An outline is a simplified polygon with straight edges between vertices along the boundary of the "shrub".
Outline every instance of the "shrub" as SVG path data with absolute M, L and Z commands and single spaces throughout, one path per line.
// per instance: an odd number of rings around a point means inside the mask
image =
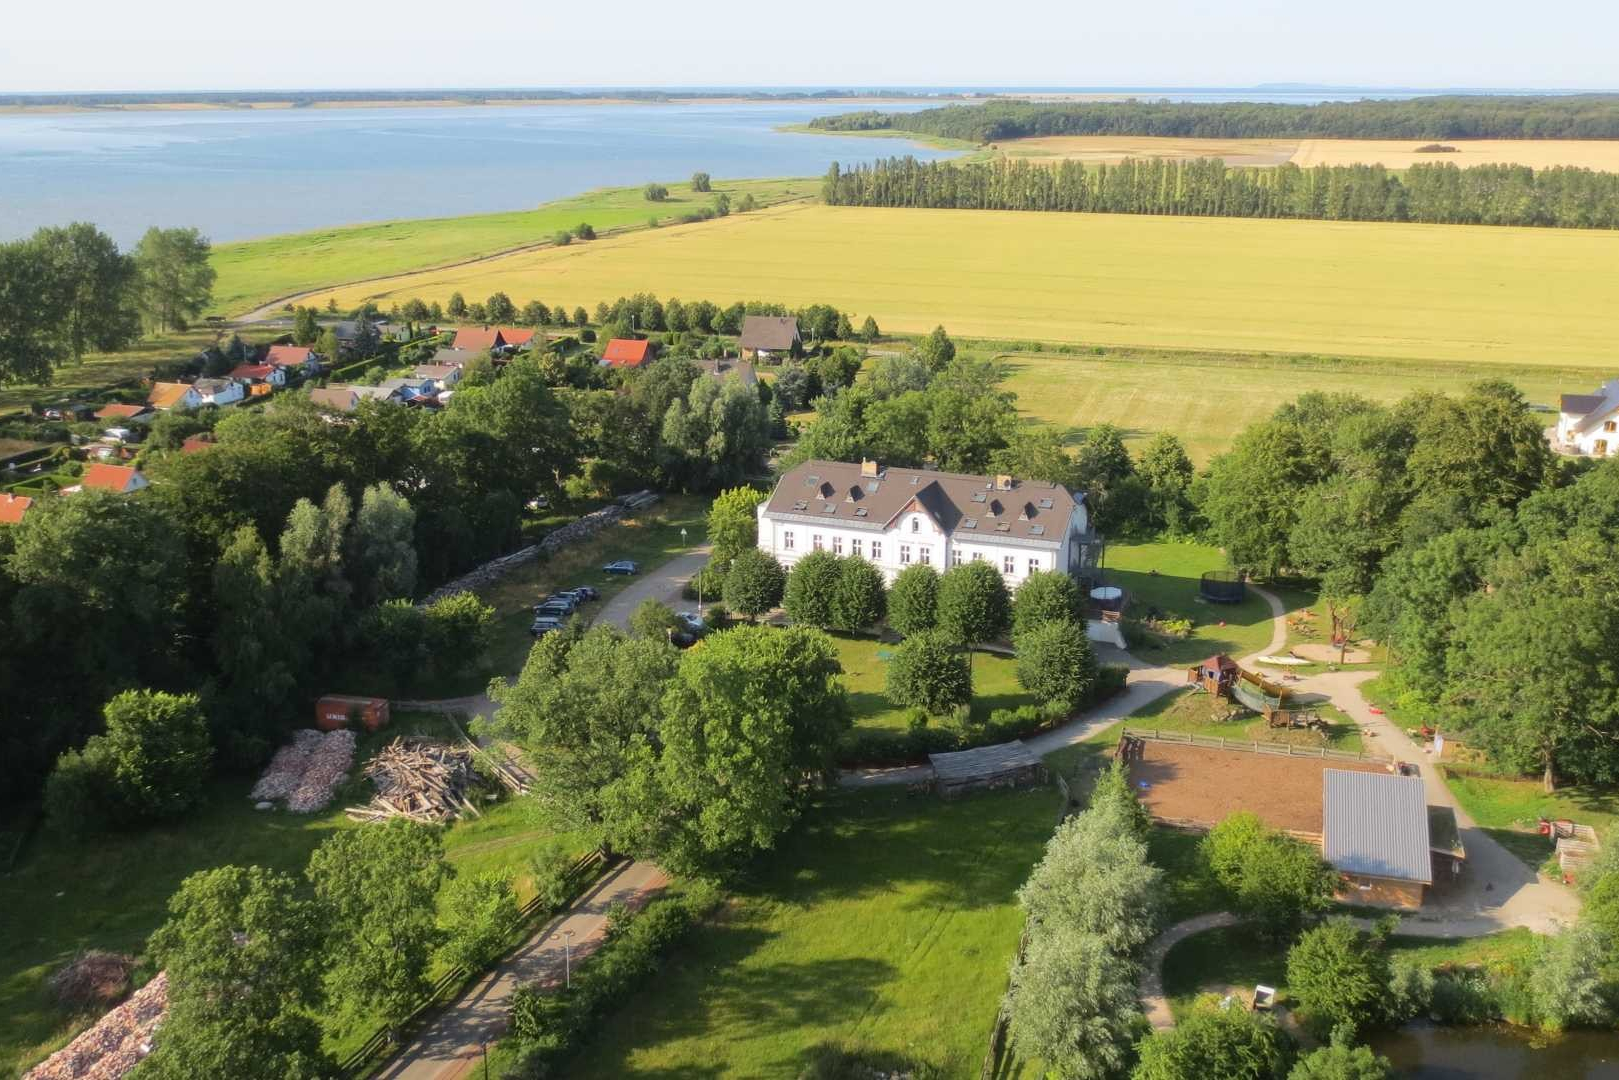
M 1089 698 L 1096 683 L 1097 667 L 1095 656 L 1083 624 L 1068 620 L 1037 622 L 1019 631 L 1015 641 L 1017 657 L 1016 671 L 1019 684 L 1042 701 L 1060 704 L 1071 710 L 1077 708 Z
M 1323 910 L 1332 902 L 1337 875 L 1321 858 L 1318 850 L 1281 832 L 1268 829 L 1250 812 L 1231 814 L 1205 837 L 1200 848 L 1212 874 L 1237 910 L 1258 920 L 1267 934 L 1288 936 L 1306 916 Z
M 678 629 L 682 626 L 673 609 L 657 600 L 649 597 L 641 602 L 628 619 L 628 629 L 633 636 L 658 640 L 667 640 L 669 630 Z
M 1400 1024 L 1428 1014 L 1432 1004 L 1435 981 L 1433 973 L 1428 966 L 1403 957 L 1397 957 L 1391 962 L 1388 991 L 1385 1001 L 1385 1015 L 1391 1023 Z
M 794 565 L 788 575 L 784 591 L 783 607 L 795 624 L 825 629 L 833 625 L 833 602 L 841 577 L 840 560 L 828 551 L 818 550 L 807 554 Z
M 1609 953 L 1609 939 L 1596 925 L 1584 919 L 1543 943 L 1529 978 L 1535 1011 L 1544 1027 L 1558 1032 L 1570 1026 L 1603 1026 L 1612 1023 L 1614 1013 L 1605 995 L 1604 962 Z
M 93 831 L 117 820 L 148 821 L 171 818 L 184 813 L 200 799 L 212 755 L 207 721 L 197 697 L 134 689 L 113 697 L 103 710 L 106 733 L 90 737 L 82 753 L 63 754 L 47 786 L 47 809 L 55 825 L 71 832 Z
M 910 636 L 895 649 L 887 671 L 885 693 L 888 700 L 898 707 L 920 707 L 935 715 L 941 715 L 960 705 L 969 704 L 972 697 L 972 676 L 969 655 L 944 635 L 935 631 Z
M 1288 1074 L 1288 1080 L 1384 1080 L 1393 1075 L 1390 1062 L 1367 1047 L 1352 1045 L 1353 1033 L 1334 1031 L 1331 1045 L 1318 1049 L 1300 1059 Z
M 592 226 L 588 223 L 580 223 L 573 231 L 576 238 L 580 240 L 589 241 L 596 239 L 596 233 Z
M 1131 1080 L 1185 1080 L 1193 1076 L 1205 1080 L 1266 1080 L 1283 1076 L 1293 1057 L 1289 1041 L 1269 1016 L 1244 1010 L 1222 1008 L 1216 1003 L 1200 1002 L 1191 1014 L 1178 1022 L 1174 1028 L 1156 1032 L 1138 1045 L 1139 1059 Z
M 644 198 L 649 201 L 660 202 L 666 200 L 669 194 L 667 186 L 659 183 L 648 183 L 643 190 Z
M 710 174 L 704 171 L 697 171 L 692 175 L 691 182 L 692 191 L 699 193 L 707 193 L 711 191 L 711 179 Z
M 1025 578 L 1016 590 L 1013 607 L 1013 619 L 1016 632 L 1021 633 L 1043 622 L 1083 622 L 1084 610 L 1079 588 L 1074 579 L 1067 573 L 1053 570 L 1034 573 Z
M 1287 954 L 1288 990 L 1297 1000 L 1308 1024 L 1320 1036 L 1346 1027 L 1351 1034 L 1379 1018 L 1389 979 L 1388 960 L 1382 948 L 1384 926 L 1376 936 L 1360 932 L 1348 917 L 1335 917 L 1303 934 Z
M 725 584 L 725 575 L 711 563 L 705 565 L 682 586 L 681 593 L 683 599 L 696 601 L 700 599 L 718 598 L 722 596 Z
M 552 910 L 560 910 L 572 896 L 573 884 L 570 872 L 574 861 L 565 850 L 558 848 L 549 848 L 533 858 L 531 862 L 535 893 Z
M 932 566 L 924 564 L 913 564 L 900 572 L 889 590 L 887 608 L 887 622 L 892 629 L 904 637 L 933 630 L 937 623 L 937 599 L 939 576 Z
M 47 982 L 53 999 L 61 1008 L 74 1012 L 93 1008 L 103 1010 L 115 1006 L 128 992 L 136 962 L 133 956 L 93 949 L 80 953 L 50 976 Z
M 553 239 L 554 243 L 558 246 L 566 246 L 572 243 L 573 237 L 571 231 L 565 230 L 561 230 L 556 233 Z
M 832 599 L 832 625 L 840 630 L 855 631 L 875 625 L 882 620 L 886 610 L 886 593 L 883 573 L 860 556 L 841 560 L 838 580 Z
M 490 647 L 494 628 L 495 612 L 493 607 L 471 592 L 460 592 L 440 599 L 422 609 L 425 619 L 424 638 L 428 653 L 437 671 L 448 672 L 481 664 Z
M 1501 1018 L 1501 1010 L 1491 989 L 1487 976 L 1481 971 L 1456 970 L 1436 974 L 1432 987 L 1431 1016 L 1435 1021 L 1445 1024 L 1472 1025 L 1490 1022 Z
M 116 813 L 109 796 L 114 783 L 111 756 L 94 736 L 82 751 L 69 750 L 60 755 L 46 781 L 44 792 L 44 807 L 47 820 L 53 828 L 70 835 L 88 835 L 104 831 L 113 823 Z
M 506 872 L 488 872 L 482 874 L 461 876 L 451 881 L 446 891 L 444 919 L 450 933 L 441 952 L 449 963 L 474 971 L 484 970 L 503 954 L 511 932 L 520 915 L 510 874 Z

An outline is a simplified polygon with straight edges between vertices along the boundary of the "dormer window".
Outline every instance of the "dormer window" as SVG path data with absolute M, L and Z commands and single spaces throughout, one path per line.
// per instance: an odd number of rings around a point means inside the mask
M 920 519 L 914 516 L 911 520 L 911 533 L 920 533 Z

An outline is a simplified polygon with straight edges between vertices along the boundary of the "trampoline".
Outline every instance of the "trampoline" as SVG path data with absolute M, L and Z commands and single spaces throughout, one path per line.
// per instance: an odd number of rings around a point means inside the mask
M 1203 600 L 1214 603 L 1241 603 L 1246 597 L 1246 584 L 1243 576 L 1238 570 L 1217 570 L 1205 572 L 1201 575 L 1199 595 Z

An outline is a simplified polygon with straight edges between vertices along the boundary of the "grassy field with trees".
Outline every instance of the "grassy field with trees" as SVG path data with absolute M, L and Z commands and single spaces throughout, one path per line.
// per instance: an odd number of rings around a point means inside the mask
M 947 1076 L 977 1072 L 1023 920 L 1013 895 L 1052 829 L 1058 802 L 1050 789 L 981 795 L 948 804 L 889 791 L 831 794 L 740 882 L 729 905 L 668 958 L 654 985 L 598 1028 L 588 1049 L 566 1070 L 569 1076 L 702 1075 L 717 1078 L 795 1075 L 815 1058 L 853 1052 L 872 1062 L 923 1062 Z
M 530 210 L 432 219 L 415 219 L 347 226 L 217 245 L 211 261 L 218 274 L 211 311 L 239 315 L 276 299 L 340 282 L 399 274 L 484 257 L 515 248 L 551 242 L 556 233 L 587 221 L 599 232 L 646 226 L 651 217 L 669 223 L 712 202 L 713 194 L 694 191 L 689 181 L 667 183 L 664 199 L 649 203 L 641 186 L 603 189 L 545 204 Z M 761 206 L 810 197 L 818 191 L 818 179 L 712 180 L 711 193 L 725 193 L 734 203 L 751 194 Z
M 1602 299 L 1598 268 L 1619 258 L 1619 232 L 1363 223 L 888 209 L 794 204 L 694 226 L 644 231 L 566 248 L 539 250 L 322 293 L 348 308 L 365 301 L 448 300 L 451 293 L 558 298 L 571 305 L 644 290 L 669 291 L 674 280 L 682 297 L 726 300 L 764 295 L 789 304 L 826 302 L 857 317 L 870 313 L 886 331 L 924 333 L 942 321 L 962 336 L 1134 346 L 1389 357 L 1494 363 L 1516 367 L 1581 365 L 1608 358 L 1618 318 Z

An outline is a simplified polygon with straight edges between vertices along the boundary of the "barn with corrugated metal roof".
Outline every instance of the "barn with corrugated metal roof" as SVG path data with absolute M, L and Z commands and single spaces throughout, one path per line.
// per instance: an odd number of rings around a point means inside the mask
M 1323 771 L 1322 857 L 1345 877 L 1342 899 L 1364 904 L 1415 909 L 1422 904 L 1427 887 L 1433 883 L 1433 863 L 1425 789 L 1422 779 L 1382 773 L 1329 769 Z

